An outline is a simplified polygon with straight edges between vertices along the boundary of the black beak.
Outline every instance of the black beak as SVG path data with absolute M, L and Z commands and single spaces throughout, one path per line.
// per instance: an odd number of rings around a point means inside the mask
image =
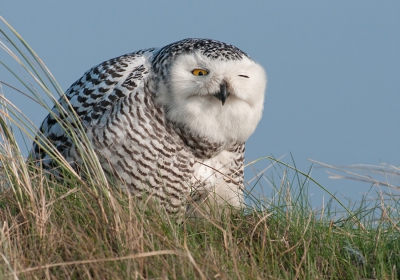
M 214 96 L 222 102 L 222 105 L 224 105 L 226 100 L 229 96 L 229 93 L 227 91 L 227 85 L 225 81 L 220 85 L 220 91 L 214 95 Z

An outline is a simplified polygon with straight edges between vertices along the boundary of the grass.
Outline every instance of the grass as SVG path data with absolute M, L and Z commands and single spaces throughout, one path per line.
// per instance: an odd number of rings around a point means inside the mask
M 266 182 L 273 191 L 270 197 L 257 197 L 254 192 L 248 193 L 248 200 L 253 206 L 218 219 L 211 216 L 201 219 L 193 219 L 178 223 L 157 208 L 137 202 L 134 198 L 114 187 L 107 181 L 86 138 L 79 136 L 82 131 L 74 129 L 65 124 L 64 128 L 81 146 L 85 154 L 85 181 L 73 171 L 55 150 L 52 155 L 57 158 L 65 176 L 63 182 L 45 175 L 42 170 L 26 161 L 15 138 L 13 131 L 21 130 L 28 139 L 34 139 L 36 128 L 22 112 L 0 95 L 1 108 L 0 113 L 0 257 L 0 279 L 396 279 L 400 278 L 400 238 L 398 218 L 399 203 L 394 195 L 390 200 L 363 201 L 349 209 L 341 206 L 338 211 L 333 205 L 334 198 L 318 211 L 311 207 L 308 197 L 308 186 L 316 184 L 308 174 L 272 158 L 267 159 L 273 167 L 256 179 L 251 187 Z M 38 57 L 12 28 L 8 26 L 16 40 L 1 30 L 4 37 L 0 44 L 2 48 L 16 60 L 34 82 L 28 82 L 19 75 L 20 87 L 47 110 L 53 106 L 44 102 L 39 92 L 50 97 L 55 104 L 52 92 L 62 96 L 62 92 L 52 75 Z M 51 152 L 51 144 L 43 141 L 42 146 Z

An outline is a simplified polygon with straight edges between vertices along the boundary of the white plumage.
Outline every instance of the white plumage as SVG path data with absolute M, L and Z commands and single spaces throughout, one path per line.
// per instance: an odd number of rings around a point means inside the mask
M 266 78 L 264 69 L 239 49 L 229 44 L 207 39 L 185 39 L 162 48 L 142 50 L 107 61 L 89 70 L 65 92 L 66 97 L 80 118 L 106 173 L 117 174 L 122 186 L 138 197 L 151 194 L 171 213 L 184 212 L 189 196 L 200 203 L 210 196 L 209 201 L 219 204 L 227 203 L 239 208 L 243 202 L 243 187 L 244 143 L 254 131 L 262 115 Z M 63 130 L 57 120 L 71 121 L 63 114 L 55 107 L 43 122 L 40 130 L 55 146 L 76 170 L 82 162 L 74 143 Z M 54 160 L 35 143 L 31 154 L 50 168 L 55 166 Z M 62 97 L 59 102 L 63 108 L 68 109 L 68 103 Z

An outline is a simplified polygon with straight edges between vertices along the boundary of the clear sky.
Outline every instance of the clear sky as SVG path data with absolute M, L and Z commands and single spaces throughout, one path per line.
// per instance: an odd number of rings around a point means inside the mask
M 2 0 L 0 13 L 27 41 L 39 55 L 65 90 L 88 69 L 105 60 L 143 48 L 159 47 L 184 38 L 193 37 L 217 39 L 237 46 L 265 67 L 268 77 L 264 114 L 259 126 L 247 143 L 246 159 L 250 161 L 268 155 L 279 157 L 286 154 L 282 161 L 292 163 L 290 152 L 298 168 L 307 172 L 312 164 L 308 158 L 334 165 L 367 164 L 389 163 L 400 166 L 400 1 L 232 1 L 75 1 L 32 1 Z M 331 191 L 358 200 L 369 185 L 343 180 L 329 180 L 325 169 L 314 169 L 311 175 Z M 7 88 L 3 88 L 5 95 L 14 101 L 38 126 L 46 114 L 44 110 L 35 106 L 27 99 Z M 10 76 L 4 68 L 0 68 L 0 79 L 21 88 Z M 310 192 L 314 193 L 313 204 L 320 205 L 322 192 L 314 186 Z M 270 164 L 265 161 L 254 166 L 258 171 Z M 246 172 L 246 179 L 253 177 L 250 167 Z M 0 59 L 8 61 L 4 52 L 0 52 Z M 267 176 L 276 171 L 267 171 Z

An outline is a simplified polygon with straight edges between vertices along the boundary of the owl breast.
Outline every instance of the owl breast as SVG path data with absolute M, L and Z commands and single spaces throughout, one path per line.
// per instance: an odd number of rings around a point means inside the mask
M 152 94 L 145 89 L 137 88 L 132 94 L 123 99 L 119 100 L 111 111 L 106 113 L 109 120 L 104 126 L 94 126 L 91 131 L 92 141 L 101 157 L 103 168 L 111 175 L 120 177 L 123 183 L 122 187 L 134 195 L 140 198 L 144 195 L 150 195 L 156 198 L 169 213 L 176 213 L 184 210 L 184 202 L 190 191 L 190 179 L 193 173 L 193 166 L 195 162 L 195 157 L 185 146 L 183 142 L 171 125 L 167 125 L 164 117 L 163 108 L 158 107 L 153 103 Z

